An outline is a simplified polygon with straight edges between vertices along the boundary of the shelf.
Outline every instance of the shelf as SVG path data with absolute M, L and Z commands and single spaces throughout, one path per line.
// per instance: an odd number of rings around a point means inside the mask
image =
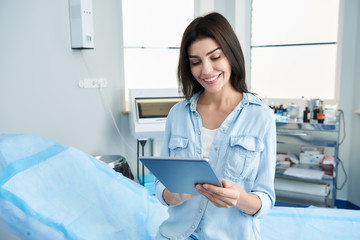
M 277 129 L 282 129 L 301 130 L 320 131 L 337 131 L 338 129 L 338 124 L 332 124 L 316 123 L 312 123 L 294 122 L 276 122 L 276 125 Z
M 330 187 L 328 183 L 314 183 L 302 181 L 290 180 L 280 178 L 276 178 L 274 183 L 276 191 L 281 191 L 294 192 L 302 194 L 313 195 L 319 197 L 327 197 L 331 191 Z
M 287 143 L 301 145 L 310 145 L 326 147 L 337 147 L 338 143 L 338 135 L 339 130 L 338 125 L 319 124 L 301 123 L 293 123 L 295 124 L 287 123 L 277 123 L 276 129 L 277 131 L 277 143 Z
M 335 185 L 336 183 L 336 164 L 334 170 L 333 176 L 324 174 L 321 179 L 295 176 L 284 174 L 285 169 L 281 168 L 276 168 L 276 176 L 275 180 L 276 184 L 275 189 L 278 195 L 292 202 L 307 201 L 311 201 L 314 203 L 320 203 L 327 207 L 335 207 L 336 191 Z M 336 119 L 339 120 L 333 124 L 314 123 L 292 122 L 276 122 L 277 144 L 283 148 L 289 148 L 290 150 L 294 150 L 294 146 L 314 146 L 324 148 L 334 148 L 330 152 L 334 151 L 335 165 L 337 161 L 338 147 L 338 143 L 340 131 L 340 119 Z M 292 166 L 295 167 L 309 169 L 309 167 L 305 167 L 300 165 Z M 315 165 L 312 169 L 321 170 L 320 166 Z
M 281 177 L 291 179 L 300 180 L 310 182 L 317 182 L 332 181 L 336 178 L 335 177 L 328 175 L 323 174 L 325 175 L 320 179 L 310 178 L 303 178 L 295 176 L 285 174 L 282 172 L 276 171 L 276 175 L 277 177 Z

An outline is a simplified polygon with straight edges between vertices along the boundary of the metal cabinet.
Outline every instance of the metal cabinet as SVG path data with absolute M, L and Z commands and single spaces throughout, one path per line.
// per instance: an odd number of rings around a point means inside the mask
M 296 146 L 300 148 L 300 146 L 313 146 L 333 149 L 331 150 L 335 160 L 333 176 L 325 175 L 320 179 L 312 179 L 285 175 L 282 170 L 276 169 L 275 188 L 277 195 L 277 199 L 297 203 L 312 202 L 309 204 L 316 205 L 318 201 L 320 206 L 335 207 L 336 193 L 336 179 L 337 169 L 336 169 L 338 157 L 339 135 L 340 129 L 338 120 L 336 124 L 322 124 L 277 122 L 277 139 L 278 149 L 285 146 L 287 147 Z M 300 160 L 300 164 L 295 166 L 300 168 L 305 167 L 309 167 L 309 165 L 302 165 Z M 318 166 L 312 166 L 315 168 Z

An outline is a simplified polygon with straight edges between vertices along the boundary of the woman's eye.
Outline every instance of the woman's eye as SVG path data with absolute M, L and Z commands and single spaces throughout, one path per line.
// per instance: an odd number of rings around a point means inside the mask
M 199 62 L 191 62 L 190 64 L 193 66 L 195 66 L 201 63 Z
M 218 56 L 212 57 L 212 60 L 216 60 L 220 59 L 221 56 L 220 55 Z

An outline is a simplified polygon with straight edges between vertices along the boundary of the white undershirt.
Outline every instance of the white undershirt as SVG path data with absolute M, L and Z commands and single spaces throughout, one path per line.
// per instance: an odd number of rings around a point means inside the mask
M 208 129 L 204 127 L 203 128 L 203 135 L 202 133 L 203 141 L 203 157 L 205 158 L 209 158 L 211 147 L 214 139 L 217 133 L 218 129 Z

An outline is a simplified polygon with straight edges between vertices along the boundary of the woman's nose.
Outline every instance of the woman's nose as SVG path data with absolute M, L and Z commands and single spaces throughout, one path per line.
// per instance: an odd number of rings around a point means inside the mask
M 203 61 L 202 68 L 202 74 L 207 74 L 211 73 L 211 72 L 213 69 L 212 64 L 208 61 Z

